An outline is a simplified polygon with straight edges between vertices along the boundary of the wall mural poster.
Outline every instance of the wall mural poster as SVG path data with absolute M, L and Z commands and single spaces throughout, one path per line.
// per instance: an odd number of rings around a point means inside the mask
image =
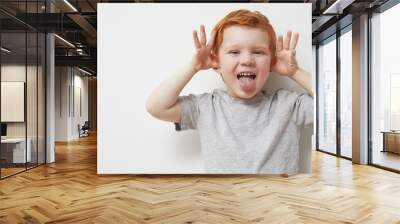
M 311 4 L 227 4 L 106 4 L 98 6 L 98 126 L 98 174 L 284 174 L 309 173 L 314 113 L 311 49 Z M 299 82 L 303 78 L 308 82 Z

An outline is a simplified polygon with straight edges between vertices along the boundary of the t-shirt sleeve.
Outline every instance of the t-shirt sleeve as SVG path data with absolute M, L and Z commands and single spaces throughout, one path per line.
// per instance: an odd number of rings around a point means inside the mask
M 296 93 L 293 112 L 293 119 L 296 124 L 297 125 L 303 127 L 313 124 L 314 114 L 314 110 L 313 97 L 306 93 Z
M 175 130 L 177 131 L 181 131 L 189 129 L 197 129 L 197 123 L 199 118 L 200 112 L 200 106 L 199 106 L 201 99 L 205 94 L 198 95 L 190 94 L 186 96 L 179 96 L 178 100 L 181 106 L 181 119 L 180 123 L 175 123 Z

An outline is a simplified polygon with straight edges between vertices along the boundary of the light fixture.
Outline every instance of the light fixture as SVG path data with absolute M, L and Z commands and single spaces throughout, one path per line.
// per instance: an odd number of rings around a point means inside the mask
M 10 53 L 12 51 L 4 47 L 1 47 L 1 51 L 3 51 L 7 53 Z
M 69 2 L 67 1 L 69 0 L 64 0 L 64 1 L 73 11 L 78 12 L 78 10 Z
M 83 49 L 79 48 L 77 48 L 76 51 L 78 55 L 86 55 L 86 53 L 84 53 Z
M 77 66 L 78 70 L 79 70 L 84 73 L 90 75 L 88 76 L 92 76 L 92 74 L 87 71 L 82 69 L 78 67 Z
M 75 45 L 74 45 L 65 39 L 60 36 L 56 34 L 54 34 L 56 37 L 68 45 L 74 48 L 75 48 Z
M 325 10 L 324 11 L 322 14 L 342 14 L 344 9 L 354 2 L 356 0 L 337 0 Z

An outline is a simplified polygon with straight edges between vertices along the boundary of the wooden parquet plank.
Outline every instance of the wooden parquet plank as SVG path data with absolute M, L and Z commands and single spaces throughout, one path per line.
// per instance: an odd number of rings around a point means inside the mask
M 56 147 L 56 163 L 39 167 L 1 181 L 0 182 L 0 223 L 156 223 L 325 223 L 400 223 L 400 175 L 372 167 L 353 164 L 349 161 L 337 158 L 318 152 L 313 152 L 313 174 L 302 174 L 288 177 L 282 176 L 228 175 L 96 175 L 96 137 L 92 136 L 67 143 L 59 143 Z

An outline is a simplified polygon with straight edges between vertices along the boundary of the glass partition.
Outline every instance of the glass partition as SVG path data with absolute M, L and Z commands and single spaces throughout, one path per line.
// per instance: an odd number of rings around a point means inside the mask
M 1 57 L 1 105 L 0 109 L 1 113 L 1 120 L 3 132 L 1 142 L 1 155 L 2 167 L 1 174 L 2 178 L 26 170 L 26 161 L 30 162 L 31 152 L 26 150 L 26 76 L 27 72 L 26 59 L 26 32 L 14 33 L 2 33 L 1 35 L 1 44 L 2 48 Z
M 0 147 L 0 177 L 1 179 L 39 165 L 45 163 L 45 63 L 46 56 L 45 47 L 46 42 L 45 34 L 30 25 L 23 22 L 13 17 L 13 13 L 7 14 L 0 12 L 0 42 L 1 50 L 0 63 L 1 99 L 0 111 L 1 131 L 2 135 Z M 25 12 L 32 13 L 41 13 L 45 12 L 44 5 L 45 1 L 9 1 L 5 2 L 1 1 L 0 6 L 9 9 L 15 9 L 15 13 L 16 17 L 23 16 Z
M 318 96 L 318 133 L 318 149 L 327 152 L 336 154 L 336 36 L 330 38 L 331 40 L 319 45 L 318 52 Z

